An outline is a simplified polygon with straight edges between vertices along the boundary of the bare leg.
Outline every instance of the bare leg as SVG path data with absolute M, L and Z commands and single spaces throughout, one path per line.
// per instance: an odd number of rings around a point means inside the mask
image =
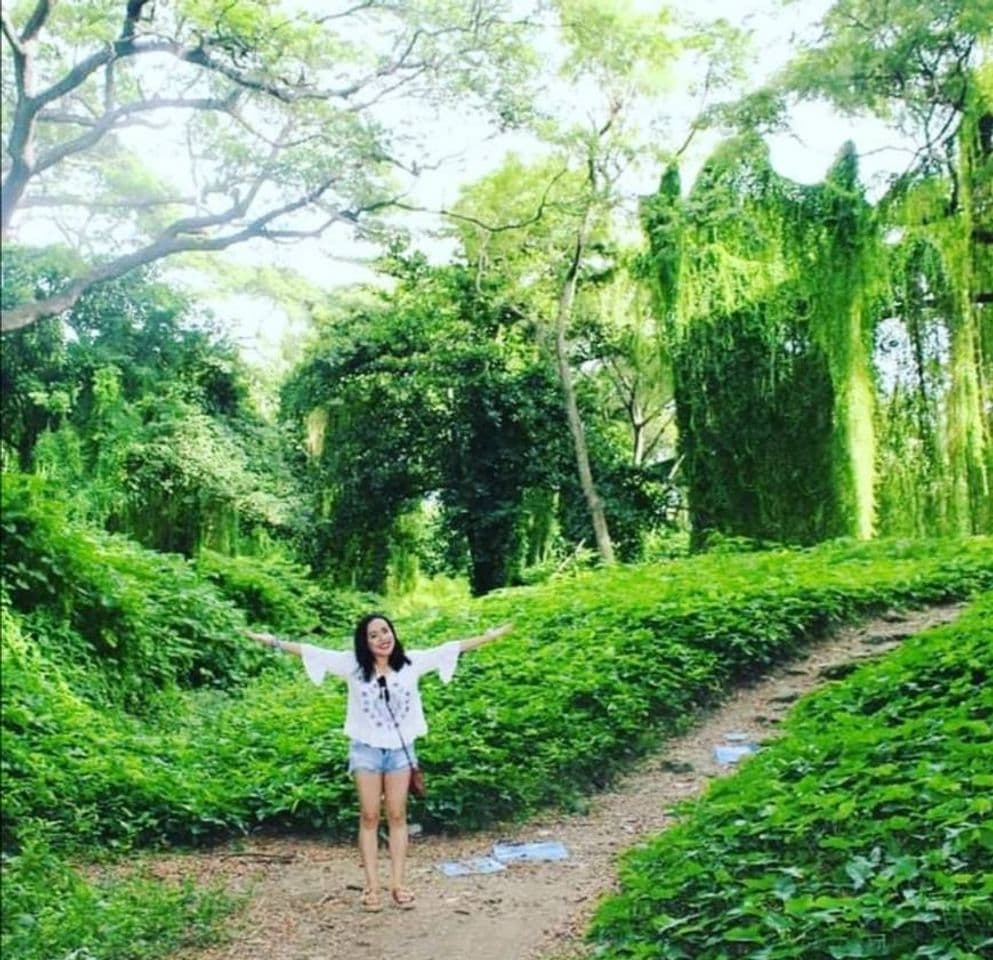
M 378 862 L 378 833 L 384 777 L 381 773 L 355 772 L 355 778 L 360 802 L 360 815 L 358 845 L 366 880 L 365 886 L 367 891 L 378 893 L 379 889 Z
M 386 808 L 389 830 L 389 849 L 391 861 L 391 887 L 398 905 L 407 905 L 399 901 L 404 898 L 403 889 L 408 841 L 407 814 L 406 809 L 410 774 L 408 769 L 384 775 Z M 397 891 L 402 891 L 399 899 Z

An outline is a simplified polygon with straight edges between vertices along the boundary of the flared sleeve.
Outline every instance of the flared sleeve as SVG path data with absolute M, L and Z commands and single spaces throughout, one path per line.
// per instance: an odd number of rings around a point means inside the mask
M 442 681 L 447 684 L 451 681 L 456 669 L 460 653 L 460 641 L 456 640 L 428 649 L 410 652 L 410 658 L 417 677 L 433 671 L 437 671 Z
M 321 684 L 327 674 L 339 677 L 346 678 L 356 667 L 356 660 L 353 651 L 335 651 L 301 643 L 300 647 L 303 666 L 308 677 L 314 684 Z

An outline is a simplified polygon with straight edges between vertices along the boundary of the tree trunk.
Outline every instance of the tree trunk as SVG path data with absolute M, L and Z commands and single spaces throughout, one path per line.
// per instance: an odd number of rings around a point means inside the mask
M 849 344 L 845 352 L 847 361 L 842 382 L 835 384 L 836 394 L 835 425 L 842 471 L 845 477 L 846 509 L 848 516 L 848 534 L 863 540 L 872 539 L 874 532 L 876 507 L 875 496 L 876 443 L 875 428 L 875 395 L 869 356 L 865 350 L 864 307 L 859 297 L 850 307 L 847 319 Z
M 573 439 L 580 484 L 590 512 L 599 556 L 604 565 L 614 563 L 614 553 L 603 504 L 596 489 L 590 464 L 583 426 L 580 415 L 569 361 L 566 331 L 571 317 L 580 266 L 585 246 L 590 214 L 588 208 L 578 230 L 571 264 L 564 280 L 559 299 L 556 322 L 556 356 L 559 376 L 562 385 L 569 428 Z

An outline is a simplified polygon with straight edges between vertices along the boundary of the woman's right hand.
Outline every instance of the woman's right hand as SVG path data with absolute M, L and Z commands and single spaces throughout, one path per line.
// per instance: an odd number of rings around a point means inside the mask
M 245 629 L 242 632 L 245 636 L 261 644 L 269 646 L 273 646 L 277 638 L 272 634 L 253 631 Z

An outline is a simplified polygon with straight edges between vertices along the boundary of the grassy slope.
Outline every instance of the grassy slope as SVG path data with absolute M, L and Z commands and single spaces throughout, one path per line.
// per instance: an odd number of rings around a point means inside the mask
M 794 652 L 827 626 L 894 604 L 915 604 L 958 597 L 993 584 L 993 543 L 978 538 L 964 543 L 832 544 L 811 551 L 703 557 L 644 568 L 621 568 L 543 587 L 508 591 L 451 610 L 414 616 L 400 626 L 408 646 L 429 645 L 508 618 L 518 624 L 514 635 L 466 659 L 450 688 L 430 681 L 425 691 L 432 732 L 420 752 L 430 771 L 432 793 L 415 815 L 429 825 L 471 829 L 499 819 L 523 817 L 547 804 L 574 804 L 596 776 L 605 780 L 658 738 L 685 726 L 699 707 L 717 700 L 732 681 Z M 167 694 L 143 715 L 123 712 L 85 695 L 91 685 L 74 674 L 76 665 L 50 658 L 55 628 L 82 644 L 71 622 L 59 627 L 52 614 L 24 616 L 15 609 L 4 613 L 5 889 L 21 907 L 4 912 L 4 945 L 23 960 L 49 960 L 83 943 L 102 943 L 100 956 L 159 957 L 170 936 L 146 933 L 162 923 L 180 939 L 200 929 L 221 907 L 215 896 L 178 892 L 139 922 L 142 880 L 97 893 L 64 867 L 59 850 L 129 849 L 134 843 L 194 842 L 236 834 L 260 825 L 344 836 L 354 829 L 354 791 L 344 770 L 343 697 L 339 685 L 312 688 L 295 662 L 285 664 L 226 693 L 215 689 Z M 106 944 L 148 940 L 146 952 L 120 953 Z M 128 618 L 117 617 L 120 642 L 127 642 Z M 141 621 L 149 638 L 165 628 Z M 105 595 L 78 583 L 96 602 Z M 156 670 L 169 666 L 158 648 Z M 219 617 L 227 633 L 233 615 Z M 118 566 L 126 590 L 127 565 Z
M 958 623 L 911 638 L 900 650 L 801 702 L 787 721 L 784 737 L 752 759 L 737 776 L 715 783 L 709 794 L 690 809 L 684 823 L 626 858 L 621 893 L 602 904 L 593 931 L 605 958 L 752 958 L 758 960 L 777 958 L 922 957 L 977 960 L 993 950 L 993 596 L 987 593 Z

